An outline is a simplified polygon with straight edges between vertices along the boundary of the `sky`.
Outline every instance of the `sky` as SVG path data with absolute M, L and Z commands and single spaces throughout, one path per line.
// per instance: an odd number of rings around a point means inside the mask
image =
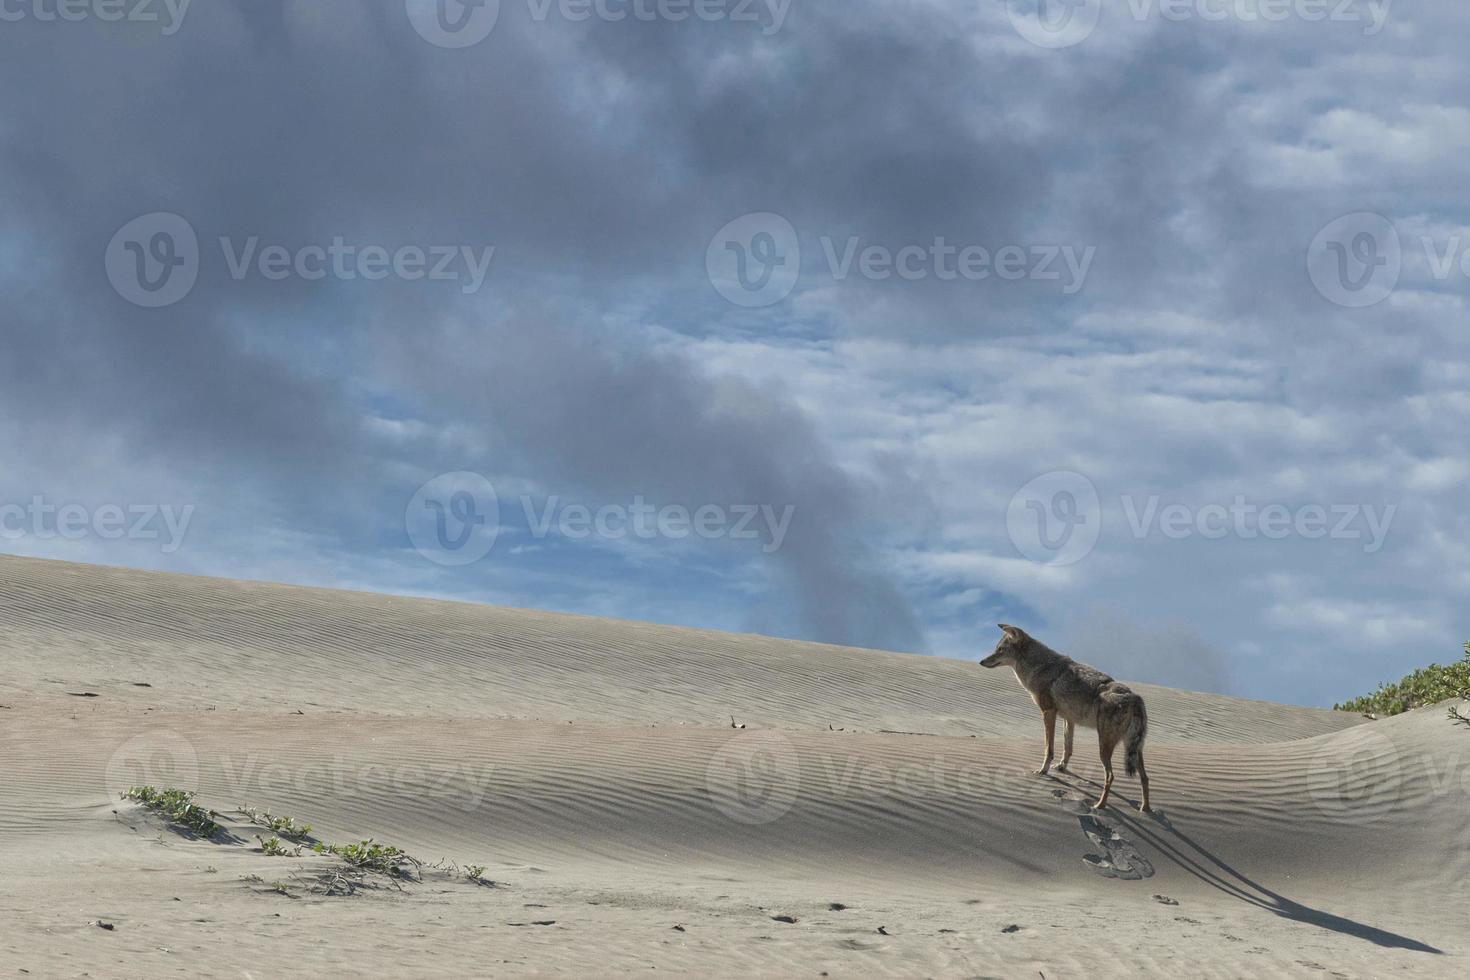
M 1121 678 L 1324 707 L 1430 662 L 1456 660 L 1470 632 L 1466 433 L 1470 431 L 1470 187 L 1463 178 L 1470 153 L 1470 11 L 1460 4 L 1341 0 L 483 0 L 0 0 L 0 552 L 114 565 L 448 598 L 974 659 L 989 653 L 1004 621 Z

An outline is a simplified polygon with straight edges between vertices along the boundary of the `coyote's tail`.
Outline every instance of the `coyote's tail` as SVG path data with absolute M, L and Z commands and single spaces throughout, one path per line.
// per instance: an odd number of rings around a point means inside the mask
M 1126 771 L 1129 776 L 1136 775 L 1141 759 L 1141 751 L 1147 732 L 1147 721 L 1146 712 L 1142 698 L 1135 698 L 1130 708 L 1130 714 L 1125 736 L 1125 761 Z

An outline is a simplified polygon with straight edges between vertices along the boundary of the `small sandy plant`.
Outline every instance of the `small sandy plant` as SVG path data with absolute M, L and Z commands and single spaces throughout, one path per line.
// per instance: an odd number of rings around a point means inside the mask
M 224 829 L 213 819 L 220 814 L 195 804 L 195 793 L 175 788 L 160 790 L 150 786 L 132 787 L 123 797 L 139 804 L 162 817 L 170 824 L 196 837 L 209 839 L 219 835 Z
M 301 855 L 302 849 L 300 845 L 291 845 L 284 842 L 278 837 L 274 836 L 267 838 L 263 838 L 257 835 L 263 855 L 275 857 L 296 857 Z
M 494 888 L 497 883 L 486 876 L 488 870 L 486 866 L 476 865 L 468 865 L 462 866 L 446 859 L 442 859 L 434 864 L 424 864 L 421 870 L 425 869 L 446 875 L 453 880 L 463 880 L 478 886 Z
M 260 891 L 281 895 L 290 898 L 296 898 L 291 893 L 288 884 L 280 880 L 268 882 L 260 876 L 255 874 L 241 876 L 241 880 L 248 884 L 261 886 Z
M 337 856 L 352 868 L 397 879 L 418 879 L 420 863 L 399 848 L 368 839 L 356 843 L 341 845 L 330 845 L 318 844 L 312 849 L 319 854 L 329 854 Z
M 355 894 L 360 889 L 374 890 L 387 885 L 402 891 L 404 881 L 421 881 L 421 863 L 399 848 L 369 840 L 343 845 L 314 844 L 311 851 L 322 856 L 334 856 L 342 862 L 341 866 L 313 871 L 306 877 L 296 876 L 312 893 L 326 896 Z
M 480 886 L 494 887 L 495 883 L 485 877 L 487 867 L 473 864 L 463 868 L 443 862 L 427 866 L 400 848 L 368 838 L 354 843 L 331 845 L 312 838 L 310 824 L 298 824 L 293 818 L 276 816 L 268 812 L 241 805 L 237 810 L 255 824 L 271 833 L 256 835 L 263 856 L 301 858 L 308 847 L 316 856 L 337 858 L 340 864 L 294 872 L 291 877 L 311 893 L 322 895 L 351 895 L 363 889 L 374 890 L 385 887 L 403 890 L 404 882 L 422 882 L 425 867 Z M 123 798 L 137 802 L 181 830 L 200 838 L 223 838 L 238 843 L 214 819 L 219 813 L 197 805 L 192 792 L 144 786 L 131 788 Z M 268 891 L 295 898 L 286 882 L 269 882 L 253 873 L 241 879 Z
M 269 831 L 275 836 L 298 843 L 309 843 L 312 828 L 310 824 L 297 824 L 292 817 L 278 817 L 269 812 L 241 806 L 240 810 L 252 823 Z

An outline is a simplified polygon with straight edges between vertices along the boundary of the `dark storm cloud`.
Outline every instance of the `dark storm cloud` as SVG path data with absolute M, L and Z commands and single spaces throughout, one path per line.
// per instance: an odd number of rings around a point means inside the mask
M 396 331 L 386 339 L 401 387 L 449 419 L 460 417 L 494 420 L 487 459 L 519 466 L 562 494 L 590 490 L 611 501 L 645 495 L 658 503 L 688 507 L 757 505 L 791 513 L 789 529 L 772 554 L 784 577 L 795 586 L 795 632 L 830 642 L 912 650 L 922 648 L 921 631 L 907 601 L 890 580 L 876 570 L 870 544 L 880 514 L 873 505 L 875 494 L 837 466 L 805 415 L 782 390 L 729 377 L 713 377 L 687 357 L 623 343 L 589 342 L 589 333 L 565 328 L 555 316 L 515 317 L 496 327 L 447 328 L 413 340 Z
M 234 280 L 218 239 L 299 247 L 341 236 L 360 244 L 494 244 L 497 254 L 487 328 L 515 297 L 554 277 L 576 283 L 588 303 L 633 281 L 701 277 L 704 243 L 729 216 L 778 203 L 835 227 L 855 222 L 901 238 L 961 209 L 979 184 L 1014 202 L 1035 173 L 1008 176 L 1016 146 L 975 138 L 924 87 L 957 88 L 962 49 L 921 32 L 890 39 L 829 15 L 837 38 L 802 49 L 794 37 L 765 38 L 732 25 L 576 27 L 505 19 L 493 40 L 474 52 L 438 51 L 414 35 L 397 5 L 226 4 L 194 7 L 176 36 L 123 43 L 103 26 L 31 21 L 6 26 L 0 80 L 14 93 L 3 113 L 6 232 L 34 261 L 14 283 L 28 288 L 7 311 L 7 413 L 36 417 L 35 439 L 124 438 L 143 462 L 169 462 L 282 499 L 288 519 L 317 523 L 348 494 L 367 493 L 354 477 L 375 460 L 403 455 L 363 425 L 363 402 L 395 375 L 377 371 L 382 345 L 411 347 L 439 373 L 405 395 L 437 421 L 475 427 L 518 449 L 529 476 L 611 493 L 630 487 L 677 498 L 793 503 L 802 517 L 775 563 L 795 585 L 799 632 L 817 639 L 917 648 L 922 643 L 913 612 L 863 546 L 866 490 L 837 466 L 794 402 L 779 392 L 748 390 L 670 358 L 627 358 L 573 324 L 544 329 L 522 344 L 500 342 L 487 369 L 434 348 L 439 321 L 461 296 L 436 284 Z M 115 294 L 102 272 L 101 253 L 114 232 L 136 214 L 175 211 L 195 228 L 203 256 L 198 284 L 182 302 L 162 309 L 137 309 Z M 770 77 L 709 78 L 709 60 L 726 48 L 769 54 Z M 901 87 L 846 68 L 850 57 L 881 63 L 894 79 L 924 68 Z

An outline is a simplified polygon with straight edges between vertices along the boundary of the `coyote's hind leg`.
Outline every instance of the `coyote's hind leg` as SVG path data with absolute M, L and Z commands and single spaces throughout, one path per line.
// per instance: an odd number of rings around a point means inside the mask
M 1076 726 L 1071 720 L 1065 720 L 1064 733 L 1064 745 L 1062 758 L 1060 763 L 1057 767 L 1059 771 L 1067 772 L 1070 760 L 1073 753 L 1073 739 Z
M 1114 780 L 1114 775 L 1112 765 L 1112 758 L 1116 745 L 1117 739 L 1108 737 L 1100 732 L 1100 755 L 1105 771 L 1104 787 L 1101 796 L 1093 808 L 1100 809 L 1107 807 L 1109 794 Z

